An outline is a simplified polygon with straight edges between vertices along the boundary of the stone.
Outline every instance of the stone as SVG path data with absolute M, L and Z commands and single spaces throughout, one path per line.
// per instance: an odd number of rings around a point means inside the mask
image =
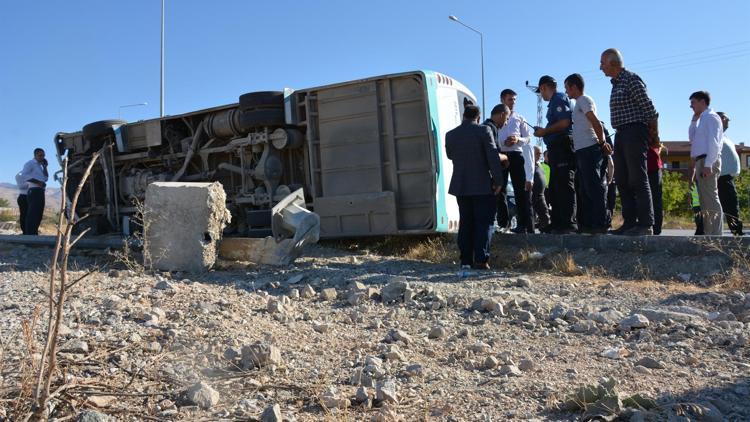
M 357 388 L 355 395 L 355 400 L 359 403 L 365 403 L 369 401 L 371 397 L 371 396 L 367 388 L 363 386 L 361 386 Z
M 320 396 L 320 401 L 323 406 L 328 409 L 347 409 L 350 403 L 348 399 L 339 393 L 339 391 L 334 386 L 327 388 L 325 392 Z
M 380 293 L 381 299 L 383 303 L 389 303 L 403 300 L 403 296 L 407 288 L 409 288 L 409 284 L 405 280 L 405 278 L 401 277 L 394 277 L 386 286 L 382 288 Z
M 85 410 L 79 414 L 78 419 L 77 417 L 77 422 L 109 422 L 111 419 L 106 415 L 96 411 L 92 410 Z
M 154 289 L 159 290 L 175 290 L 176 288 L 173 284 L 166 280 L 162 280 L 160 281 L 154 285 Z
M 530 288 L 532 284 L 530 279 L 525 277 L 520 277 L 516 279 L 516 283 L 515 283 L 517 287 L 526 288 Z
M 488 369 L 492 369 L 496 368 L 499 364 L 499 363 L 498 359 L 493 356 L 488 356 L 485 360 L 483 364 L 483 368 Z
M 412 364 L 408 366 L 407 366 L 405 370 L 406 375 L 411 377 L 416 376 L 420 376 L 423 374 L 424 370 L 423 366 L 419 364 Z
M 587 318 L 602 324 L 613 325 L 617 324 L 623 317 L 622 313 L 618 311 L 613 309 L 608 309 L 610 310 L 590 313 Z
M 347 303 L 348 303 L 353 306 L 356 306 L 366 302 L 369 298 L 366 292 L 359 291 L 355 291 L 355 292 L 350 293 L 347 298 Z
M 620 330 L 625 331 L 629 331 L 633 329 L 647 328 L 650 324 L 649 320 L 645 315 L 635 313 L 619 321 L 618 326 Z
M 682 312 L 650 308 L 642 308 L 634 312 L 643 315 L 650 321 L 660 323 L 669 320 L 686 323 L 687 322 L 692 322 L 700 318 L 696 315 L 689 314 Z
M 167 271 L 204 272 L 211 268 L 216 261 L 218 250 L 218 243 L 222 238 L 223 229 L 231 220 L 231 214 L 226 207 L 226 195 L 221 183 L 153 182 L 146 189 L 144 208 L 144 218 L 146 222 L 144 233 L 144 255 L 154 268 Z
M 396 380 L 388 378 L 390 379 L 384 379 L 377 383 L 376 390 L 376 401 L 381 402 L 389 402 L 394 404 L 398 404 L 398 401 L 396 389 Z
M 263 412 L 260 417 L 260 422 L 282 422 L 283 420 L 279 404 L 274 404 L 274 405 L 267 407 Z
M 404 355 L 400 350 L 396 344 L 392 344 L 387 347 L 385 354 L 384 352 L 384 356 L 387 360 L 394 361 L 404 361 L 407 359 Z
M 412 338 L 405 332 L 401 330 L 391 330 L 388 335 L 393 341 L 391 342 L 396 342 L 400 341 L 407 345 L 413 342 Z
M 313 321 L 313 330 L 317 332 L 322 334 L 328 332 L 330 328 L 330 324 L 317 322 Z
M 59 350 L 63 351 L 61 352 L 86 354 L 89 353 L 89 347 L 87 342 L 80 340 L 72 340 L 66 344 Z
M 504 365 L 500 368 L 499 373 L 501 375 L 509 376 L 514 376 L 518 377 L 522 376 L 522 372 L 521 371 L 517 366 L 513 365 Z
M 550 312 L 550 316 L 549 318 L 550 320 L 563 319 L 566 315 L 568 311 L 568 308 L 564 305 L 559 303 L 554 306 Z
M 116 399 L 114 396 L 102 396 L 96 395 L 95 396 L 91 396 L 86 399 L 90 403 L 99 408 L 109 407 Z
M 315 289 L 314 291 L 313 287 L 308 284 L 306 284 L 303 288 L 300 294 L 302 298 L 308 299 L 313 298 L 316 294 Z
M 601 352 L 599 356 L 605 357 L 611 359 L 621 359 L 629 355 L 629 353 L 626 349 L 618 347 L 608 348 Z
M 523 310 L 517 312 L 517 316 L 519 320 L 525 322 L 534 323 L 536 319 L 532 313 L 528 311 Z
M 305 278 L 305 274 L 297 274 L 293 276 L 286 280 L 286 284 L 291 285 L 299 283 Z
M 533 360 L 526 358 L 522 359 L 521 359 L 518 366 L 521 371 L 527 372 L 532 371 L 534 370 L 536 366 Z
M 446 329 L 440 326 L 438 326 L 432 328 L 429 333 L 428 336 L 429 339 L 439 339 L 445 337 L 447 334 Z
M 648 368 L 644 366 L 638 365 L 636 365 L 633 369 L 635 370 L 634 371 L 644 375 L 649 375 L 652 373 L 651 369 Z
M 641 366 L 642 366 L 646 368 L 653 369 L 664 369 L 665 367 L 664 363 L 655 359 L 651 357 L 643 357 L 634 364 Z
M 571 330 L 576 333 L 588 333 L 590 334 L 598 332 L 599 330 L 594 321 L 588 320 L 582 320 L 572 325 Z
M 280 351 L 276 346 L 262 342 L 258 342 L 254 344 L 243 346 L 241 350 L 241 367 L 246 370 L 256 367 L 262 367 L 270 365 L 277 365 L 281 363 L 281 356 Z
M 285 310 L 284 306 L 280 300 L 274 299 L 269 299 L 269 300 L 267 304 L 267 312 L 270 314 L 283 313 L 286 311 Z
M 326 288 L 321 291 L 320 296 L 321 300 L 326 301 L 332 301 L 336 299 L 337 297 L 337 290 L 334 288 Z
M 220 396 L 218 392 L 205 382 L 199 382 L 188 389 L 186 396 L 189 402 L 203 409 L 209 409 L 219 402 Z

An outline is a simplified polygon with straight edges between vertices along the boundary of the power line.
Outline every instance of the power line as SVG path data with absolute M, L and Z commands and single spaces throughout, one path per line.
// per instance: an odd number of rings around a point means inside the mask
M 723 49 L 740 45 L 745 45 L 750 44 L 750 41 L 744 41 L 740 42 L 727 44 L 720 46 L 697 50 L 687 52 L 673 55 L 669 56 L 664 56 L 659 58 L 651 59 L 644 60 L 630 63 L 627 64 L 631 66 L 634 65 L 665 60 L 678 57 L 682 57 L 695 54 Z
M 738 58 L 748 56 L 750 56 L 750 51 L 747 52 L 724 56 L 723 57 L 707 58 L 703 58 L 700 60 L 690 62 L 682 63 L 674 63 L 648 67 L 638 69 L 639 72 L 646 72 L 664 70 L 677 69 L 691 66 L 701 64 L 710 63 Z

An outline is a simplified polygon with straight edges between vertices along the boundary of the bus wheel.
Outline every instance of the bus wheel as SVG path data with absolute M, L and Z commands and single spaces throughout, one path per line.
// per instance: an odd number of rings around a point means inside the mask
M 240 109 L 243 111 L 257 109 L 283 109 L 284 105 L 284 96 L 283 92 L 277 91 L 262 91 L 258 92 L 255 92 L 243 94 L 239 98 Z
M 113 134 L 113 126 L 125 124 L 127 123 L 126 121 L 111 119 L 113 120 L 104 120 L 91 123 L 88 124 L 83 127 L 83 135 L 85 139 L 91 140 L 99 138 L 103 136 Z

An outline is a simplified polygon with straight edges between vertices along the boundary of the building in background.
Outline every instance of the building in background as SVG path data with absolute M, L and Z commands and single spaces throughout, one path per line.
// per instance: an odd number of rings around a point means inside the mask
M 686 141 L 667 141 L 661 143 L 664 147 L 662 154 L 664 169 L 672 171 L 679 171 L 687 180 L 690 163 L 690 142 Z M 736 144 L 736 149 L 740 159 L 742 171 L 750 168 L 750 146 L 746 146 L 743 142 Z

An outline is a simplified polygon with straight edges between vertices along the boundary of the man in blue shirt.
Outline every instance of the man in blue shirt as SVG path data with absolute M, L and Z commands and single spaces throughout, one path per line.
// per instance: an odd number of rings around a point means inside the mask
M 21 173 L 21 177 L 22 181 L 26 182 L 28 187 L 27 196 L 27 210 L 24 235 L 37 235 L 39 226 L 42 220 L 45 206 L 45 193 L 46 183 L 48 179 L 47 163 L 44 150 L 37 147 L 34 151 L 34 158 L 25 164 Z
M 573 232 L 577 229 L 575 220 L 576 198 L 574 181 L 575 177 L 575 159 L 573 150 L 571 120 L 571 106 L 568 97 L 564 94 L 557 91 L 557 83 L 551 76 L 545 75 L 540 78 L 537 91 L 548 104 L 547 117 L 548 122 L 545 128 L 535 127 L 534 137 L 543 137 L 549 155 L 550 175 L 549 187 L 551 207 L 552 207 L 550 228 L 552 233 L 559 234 L 565 234 Z
M 718 192 L 721 205 L 723 211 L 728 225 L 733 235 L 744 236 L 742 220 L 739 217 L 739 210 L 737 193 L 734 178 L 740 175 L 740 159 L 737 153 L 733 141 L 726 136 L 726 130 L 728 129 L 730 118 L 723 112 L 717 112 L 722 122 L 723 135 L 722 139 L 721 160 L 721 171 L 718 181 Z

